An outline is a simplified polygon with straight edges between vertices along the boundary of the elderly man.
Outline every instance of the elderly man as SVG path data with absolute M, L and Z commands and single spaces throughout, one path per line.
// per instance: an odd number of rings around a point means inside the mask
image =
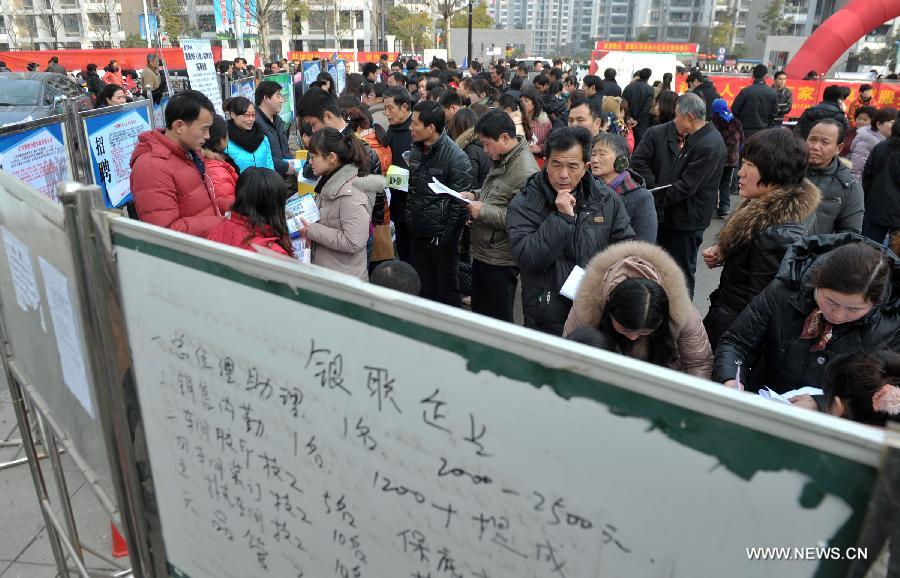
M 685 142 L 673 166 L 670 186 L 655 191 L 657 208 L 662 208 L 664 215 L 658 231 L 658 243 L 669 252 L 685 273 L 690 293 L 693 297 L 697 253 L 703 239 L 704 231 L 709 225 L 716 209 L 719 184 L 725 161 L 726 151 L 723 139 L 714 126 L 706 121 L 706 105 L 701 97 L 693 93 L 687 93 L 680 96 L 676 103 L 675 126 L 678 133 L 685 135 Z

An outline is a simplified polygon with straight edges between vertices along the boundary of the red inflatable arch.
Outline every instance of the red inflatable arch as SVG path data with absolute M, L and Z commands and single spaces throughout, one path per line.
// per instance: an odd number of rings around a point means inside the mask
M 812 70 L 824 75 L 828 70 L 847 49 L 865 35 L 884 23 L 900 16 L 900 3 L 896 0 L 851 0 L 847 5 L 826 20 L 805 42 L 786 68 L 789 78 L 801 78 Z

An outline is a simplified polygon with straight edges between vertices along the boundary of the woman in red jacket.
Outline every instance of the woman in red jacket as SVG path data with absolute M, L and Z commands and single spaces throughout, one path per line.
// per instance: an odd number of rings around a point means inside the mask
M 252 251 L 254 245 L 264 247 L 281 254 L 290 256 L 294 255 L 285 213 L 286 191 L 283 179 L 271 169 L 254 167 L 249 167 L 238 178 L 234 205 L 228 218 L 209 234 L 208 239 Z
M 120 67 L 116 60 L 111 60 L 105 69 L 106 72 L 102 79 L 105 84 L 114 84 L 120 86 L 124 86 L 124 81 Z
M 238 167 L 225 151 L 228 143 L 227 128 L 227 123 L 221 116 L 215 115 L 209 130 L 209 137 L 201 150 L 206 166 L 206 173 L 212 182 L 216 205 L 223 214 L 231 210 L 234 200 L 239 171 Z

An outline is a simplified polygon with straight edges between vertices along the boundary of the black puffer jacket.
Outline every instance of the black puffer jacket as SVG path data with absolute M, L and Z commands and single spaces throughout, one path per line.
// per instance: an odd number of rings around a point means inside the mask
M 601 92 L 602 96 L 622 97 L 622 89 L 615 80 L 609 80 L 604 78 L 601 82 L 602 86 L 602 90 Z
M 442 133 L 439 139 L 425 152 L 421 143 L 413 143 L 409 163 L 409 190 L 407 198 L 407 216 L 412 236 L 417 239 L 424 239 L 442 246 L 454 246 L 459 243 L 462 230 L 468 214 L 466 204 L 447 195 L 438 195 L 431 190 L 428 185 L 435 178 L 443 184 L 457 192 L 472 190 L 473 177 L 472 168 L 467 156 L 446 133 Z
M 388 141 L 392 154 L 392 164 L 404 169 L 408 168 L 406 161 L 403 157 L 403 153 L 411 150 L 412 141 L 410 130 L 412 114 L 404 122 L 398 125 L 390 125 L 386 131 Z M 392 219 L 396 222 L 405 223 L 407 219 L 407 191 L 391 188 L 390 210 Z
M 283 176 L 287 176 L 289 167 L 287 159 L 293 158 L 290 148 L 288 134 L 289 128 L 284 121 L 279 115 L 275 115 L 271 121 L 262 111 L 257 111 L 257 118 L 256 122 L 262 130 L 269 142 L 272 154 L 274 167 L 277 172 Z
M 807 170 L 806 177 L 821 190 L 822 199 L 814 218 L 808 219 L 807 234 L 811 236 L 826 234 L 852 232 L 861 233 L 865 209 L 865 200 L 862 187 L 853 176 L 850 168 L 839 157 L 835 157 L 829 165 L 821 169 L 810 166 Z
M 851 128 L 844 112 L 837 104 L 827 101 L 823 101 L 805 110 L 801 116 L 796 127 L 797 133 L 804 139 L 808 138 L 810 130 L 821 120 L 829 118 L 834 119 L 843 124 L 845 133 Z
M 564 117 L 567 110 L 567 100 L 551 94 L 548 92 L 542 96 L 543 109 L 551 120 L 554 128 L 567 125 Z
M 775 89 L 767 85 L 764 79 L 758 79 L 752 84 L 742 89 L 735 99 L 731 109 L 733 113 L 742 123 L 745 137 L 773 126 L 778 113 L 778 97 Z
M 544 170 L 531 176 L 519 194 L 514 197 L 507 211 L 507 224 L 512 255 L 521 272 L 523 312 L 526 326 L 558 335 L 562 333 L 572 302 L 558 293 L 576 265 L 585 267 L 591 258 L 615 242 L 634 238 L 635 234 L 630 224 L 624 204 L 619 196 L 598 182 L 587 172 L 572 193 L 577 202 L 574 217 L 558 213 L 555 202 L 557 194 L 551 185 Z
M 788 251 L 774 280 L 743 311 L 723 336 L 717 350 L 712 380 L 722 382 L 734 379 L 738 366 L 742 367 L 741 380 L 748 390 L 755 391 L 767 385 L 779 393 L 808 385 L 820 388 L 823 369 L 829 360 L 839 354 L 868 352 L 884 348 L 896 350 L 900 347 L 900 259 L 888 252 L 892 268 L 891 292 L 885 302 L 857 321 L 834 326 L 833 335 L 823 351 L 811 352 L 812 340 L 800 340 L 806 318 L 817 308 L 809 282 L 811 268 L 818 259 L 835 248 L 853 242 L 864 242 L 881 249 L 880 245 L 854 234 L 811 236 L 794 244 Z
M 692 91 L 703 99 L 706 105 L 706 120 L 710 121 L 712 118 L 712 104 L 716 99 L 721 98 L 714 85 L 709 79 L 702 80 L 700 85 L 693 89 Z
M 645 136 L 635 148 L 631 161 L 631 168 L 643 177 L 647 188 L 650 189 L 671 183 L 675 161 L 681 151 L 678 141 L 678 134 L 673 120 L 661 125 L 657 125 L 649 129 Z
M 900 228 L 900 153 L 894 139 L 888 139 L 875 146 L 867 160 L 862 176 L 865 193 L 865 219 L 867 223 L 895 228 Z

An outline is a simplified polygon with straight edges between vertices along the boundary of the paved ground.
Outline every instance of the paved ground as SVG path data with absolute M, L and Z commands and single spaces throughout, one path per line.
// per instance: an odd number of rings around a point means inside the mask
M 0 471 L 0 578 L 53 578 L 57 574 L 50 546 L 43 529 L 43 523 L 28 466 L 23 465 Z M 82 543 L 108 557 L 112 549 L 108 517 L 76 468 L 65 455 L 62 461 Z M 718 285 L 719 272 L 708 270 L 701 260 L 698 266 L 694 304 L 703 316 L 709 307 L 708 296 Z M 0 370 L 0 441 L 10 436 L 19 437 L 14 431 L 16 421 L 4 376 Z M 112 570 L 109 563 L 88 554 L 85 561 L 89 569 Z M 50 464 L 44 460 L 45 477 L 51 493 L 51 502 L 58 504 Z M 712 244 L 723 222 L 715 219 L 705 237 L 703 249 Z M 0 463 L 23 456 L 22 451 L 17 448 L 0 448 Z M 877 578 L 886 574 L 886 565 L 882 560 L 878 571 L 870 573 L 870 578 Z M 733 198 L 733 207 L 737 198 Z

